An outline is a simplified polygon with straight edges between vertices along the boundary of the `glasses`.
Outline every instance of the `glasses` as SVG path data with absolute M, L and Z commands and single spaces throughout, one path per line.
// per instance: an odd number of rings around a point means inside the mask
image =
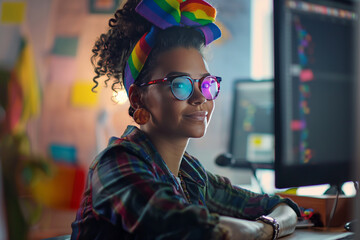
M 190 76 L 184 75 L 180 76 L 176 76 L 166 77 L 162 79 L 152 80 L 146 83 L 139 84 L 141 86 L 145 86 L 159 83 L 163 83 L 165 82 L 170 84 L 172 93 L 176 99 L 181 100 L 185 100 L 189 99 L 192 95 L 194 91 L 194 83 L 197 82 L 199 83 L 199 88 L 203 96 L 208 100 L 215 100 L 218 95 L 220 91 L 220 87 L 221 77 L 214 76 L 210 75 L 199 79 L 192 79 Z

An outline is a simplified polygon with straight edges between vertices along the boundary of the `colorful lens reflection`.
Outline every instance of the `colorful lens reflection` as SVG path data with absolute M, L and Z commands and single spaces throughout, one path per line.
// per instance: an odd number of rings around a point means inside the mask
M 176 77 L 172 82 L 172 90 L 175 97 L 180 100 L 184 100 L 188 98 L 191 94 L 193 89 L 193 84 L 191 80 L 188 76 L 179 76 L 181 77 Z
M 201 91 L 204 96 L 207 100 L 212 100 L 216 98 L 218 94 L 219 90 L 218 82 L 217 81 L 215 77 L 211 76 L 206 76 L 201 83 Z

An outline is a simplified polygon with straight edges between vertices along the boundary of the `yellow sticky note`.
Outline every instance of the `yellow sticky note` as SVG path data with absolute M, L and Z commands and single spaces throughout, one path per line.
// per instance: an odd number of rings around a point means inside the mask
M 73 106 L 78 107 L 94 107 L 97 105 L 98 101 L 98 94 L 91 91 L 91 90 L 94 85 L 91 81 L 78 81 L 73 85 L 71 98 L 71 102 Z
M 3 2 L 2 5 L 1 10 L 2 8 L 1 17 L 1 22 L 4 23 L 19 24 L 23 22 L 24 20 L 26 5 L 26 3 L 24 2 Z
M 262 142 L 262 138 L 259 136 L 253 138 L 253 142 L 255 146 L 261 146 Z

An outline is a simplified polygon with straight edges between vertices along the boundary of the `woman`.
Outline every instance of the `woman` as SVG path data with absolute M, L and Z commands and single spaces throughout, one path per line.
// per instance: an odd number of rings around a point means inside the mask
M 97 75 L 94 79 L 97 85 L 99 77 L 105 75 L 114 79 L 116 84 L 123 78 L 122 86 L 127 90 L 131 107 L 128 112 L 141 127 L 129 126 L 121 138 L 112 138 L 108 146 L 95 160 L 90 167 L 87 184 L 82 203 L 72 227 L 72 239 L 248 239 L 272 239 L 292 233 L 295 227 L 298 210 L 297 205 L 287 199 L 281 199 L 276 196 L 260 195 L 231 185 L 228 179 L 213 174 L 204 170 L 199 161 L 185 152 L 189 139 L 202 137 L 205 133 L 215 105 L 215 99 L 219 93 L 221 77 L 211 76 L 201 52 L 202 48 L 220 36 L 220 31 L 214 23 L 216 9 L 202 0 L 145 0 L 140 3 L 136 0 L 129 0 L 124 6 L 115 13 L 115 18 L 109 21 L 110 30 L 97 41 L 93 50 L 93 62 Z

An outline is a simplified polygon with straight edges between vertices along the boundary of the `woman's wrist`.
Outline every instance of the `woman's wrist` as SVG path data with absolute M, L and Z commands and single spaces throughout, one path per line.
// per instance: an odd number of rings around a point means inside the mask
M 254 222 L 260 226 L 255 239 L 273 239 L 274 230 L 272 225 L 271 227 L 271 225 L 264 222 L 260 220 L 257 220 Z
M 272 235 L 271 239 L 277 239 L 279 236 L 280 226 L 276 219 L 269 216 L 262 215 L 255 220 L 258 221 L 259 221 L 264 223 L 272 227 Z

